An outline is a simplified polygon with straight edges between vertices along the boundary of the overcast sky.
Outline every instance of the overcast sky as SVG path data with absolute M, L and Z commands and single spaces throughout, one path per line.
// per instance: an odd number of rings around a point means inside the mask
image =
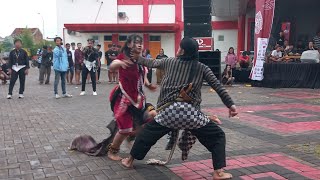
M 0 19 L 0 36 L 3 37 L 7 36 L 11 34 L 15 28 L 22 28 L 26 27 L 33 28 L 40 28 L 41 32 L 43 31 L 42 20 L 41 16 L 37 14 L 39 13 L 42 15 L 44 20 L 45 33 L 45 37 L 55 37 L 57 32 L 56 5 L 56 0 L 1 0 Z

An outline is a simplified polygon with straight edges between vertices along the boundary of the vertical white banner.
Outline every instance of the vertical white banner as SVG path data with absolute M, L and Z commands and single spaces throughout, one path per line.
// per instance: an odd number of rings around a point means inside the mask
M 257 49 L 256 54 L 257 52 L 256 59 L 256 63 L 254 67 L 252 69 L 252 73 L 251 71 L 252 76 L 252 80 L 256 80 L 260 81 L 263 80 L 263 66 L 265 62 L 266 49 L 267 49 L 269 38 L 257 38 Z

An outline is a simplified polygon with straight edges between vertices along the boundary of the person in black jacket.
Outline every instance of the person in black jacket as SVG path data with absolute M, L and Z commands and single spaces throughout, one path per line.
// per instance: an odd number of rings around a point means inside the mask
M 40 69 L 40 84 L 43 84 L 45 75 L 46 77 L 46 79 L 45 84 L 49 84 L 50 77 L 51 71 L 52 62 L 53 58 L 52 48 L 50 45 L 49 47 L 45 46 L 43 47 L 42 60 L 42 61 Z
M 92 39 L 88 39 L 88 46 L 84 48 L 83 52 L 84 54 L 84 66 L 82 72 L 82 89 L 80 95 L 82 96 L 86 94 L 85 91 L 86 79 L 89 73 L 90 73 L 91 81 L 92 81 L 93 95 L 95 96 L 97 95 L 96 88 L 96 73 L 97 67 L 96 67 L 99 57 L 98 51 L 93 47 L 94 43 L 94 40 Z
M 9 57 L 9 64 L 8 66 L 9 70 L 9 74 L 11 74 L 11 76 L 9 88 L 9 92 L 7 98 L 7 99 L 11 99 L 12 98 L 12 94 L 15 83 L 19 76 L 20 85 L 19 94 L 19 99 L 24 98 L 24 95 L 23 95 L 25 87 L 25 79 L 27 74 L 28 76 L 29 64 L 29 58 L 26 51 L 22 49 L 22 42 L 19 38 L 14 40 L 15 49 L 10 52 Z

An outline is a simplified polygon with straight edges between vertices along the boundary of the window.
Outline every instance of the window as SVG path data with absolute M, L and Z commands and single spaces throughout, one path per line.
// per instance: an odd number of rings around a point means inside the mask
M 127 40 L 127 36 L 125 35 L 120 35 L 119 37 L 119 41 L 126 41 Z
M 92 39 L 96 41 L 100 39 L 99 38 L 98 36 L 92 36 Z
M 218 41 L 224 41 L 224 36 L 223 35 L 219 35 L 218 37 Z
M 149 39 L 151 41 L 161 41 L 161 36 L 150 36 Z
M 112 36 L 111 35 L 108 35 L 104 36 L 104 41 L 112 41 Z

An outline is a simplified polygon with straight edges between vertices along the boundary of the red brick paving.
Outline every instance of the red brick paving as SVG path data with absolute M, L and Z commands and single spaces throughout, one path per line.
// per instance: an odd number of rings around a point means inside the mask
M 305 164 L 299 162 L 285 155 L 276 153 L 274 154 L 256 155 L 250 156 L 246 156 L 232 157 L 227 159 L 227 166 L 225 169 L 226 171 L 230 170 L 243 168 L 248 167 L 252 167 L 264 165 L 269 165 L 273 164 L 278 165 L 286 169 L 296 173 L 307 178 L 314 179 L 320 179 L 320 170 Z M 172 171 L 179 176 L 184 179 L 196 179 L 200 178 L 204 179 L 212 177 L 213 167 L 212 169 L 211 159 L 199 161 L 183 163 L 179 166 L 171 168 Z M 272 172 L 262 172 L 254 174 L 249 174 L 239 177 L 242 179 L 248 179 L 252 180 L 256 178 L 256 179 L 264 177 L 271 177 L 278 180 L 286 179 L 280 175 L 276 173 Z
M 251 174 L 253 175 L 240 176 L 241 179 L 246 180 L 254 180 L 260 178 L 266 178 L 270 177 L 275 179 L 278 180 L 287 180 L 287 179 L 273 172 L 265 172 L 267 173 Z
M 302 100 L 305 99 L 311 99 L 320 98 L 320 94 L 319 93 L 311 92 L 295 91 L 293 92 L 281 92 L 270 94 L 273 96 L 281 97 L 286 98 Z
M 272 113 L 272 114 L 282 117 L 290 119 L 301 118 L 317 117 L 316 116 L 318 115 L 309 114 L 302 112 L 274 112 L 276 113 Z
M 310 105 L 298 103 L 293 103 L 289 104 L 279 104 L 265 105 L 243 106 L 239 106 L 239 111 L 238 120 L 245 123 L 260 127 L 283 134 L 288 134 L 303 133 L 313 131 L 320 131 L 320 116 L 319 121 L 305 122 L 294 122 L 290 123 L 282 122 L 277 121 L 270 118 L 264 117 L 257 115 L 252 114 L 252 112 L 260 111 L 272 111 L 276 110 L 281 111 L 287 113 L 288 110 L 293 109 L 298 109 L 311 111 L 319 113 L 320 111 L 320 106 L 314 105 Z M 204 110 L 210 114 L 215 114 L 219 116 L 226 117 L 228 113 L 226 108 L 208 108 Z

